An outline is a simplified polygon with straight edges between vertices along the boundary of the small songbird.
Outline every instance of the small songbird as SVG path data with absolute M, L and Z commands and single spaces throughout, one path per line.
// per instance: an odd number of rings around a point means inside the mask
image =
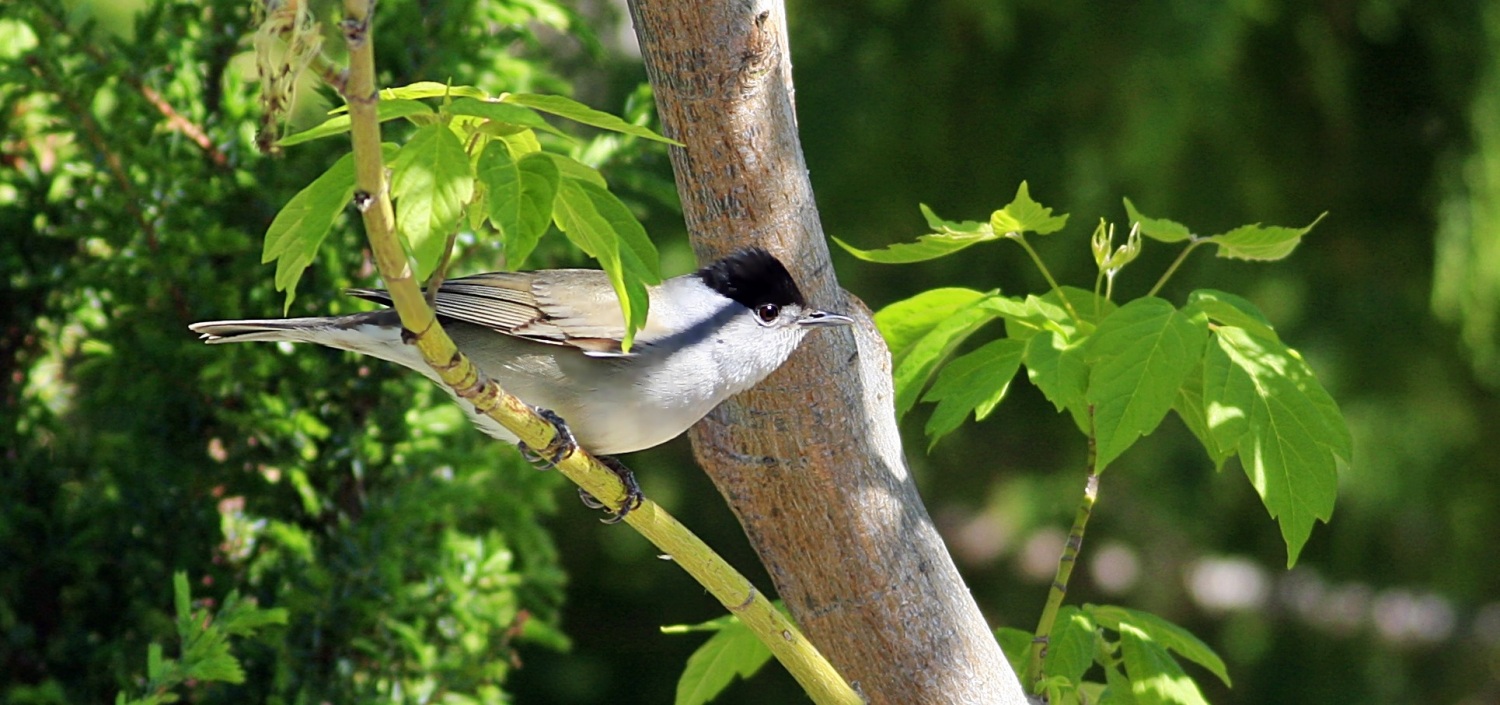
M 656 446 L 679 435 L 727 398 L 753 386 L 784 363 L 810 329 L 851 324 L 849 317 L 812 309 L 785 266 L 762 248 L 743 249 L 694 273 L 672 278 L 649 290 L 649 315 L 628 353 L 622 351 L 623 321 L 617 297 L 604 271 L 575 269 L 486 273 L 444 281 L 435 296 L 436 312 L 458 348 L 504 389 L 532 405 L 559 415 L 582 448 L 598 454 L 626 453 Z M 399 317 L 392 309 L 332 317 L 200 322 L 189 327 L 209 343 L 256 341 L 310 342 L 392 361 L 442 383 L 413 346 L 405 343 Z M 500 440 L 518 442 L 513 434 L 460 398 L 460 405 L 479 429 Z M 376 289 L 354 289 L 351 295 L 389 305 L 389 293 Z

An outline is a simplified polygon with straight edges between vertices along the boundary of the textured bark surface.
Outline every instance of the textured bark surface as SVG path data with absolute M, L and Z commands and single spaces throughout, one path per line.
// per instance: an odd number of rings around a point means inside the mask
M 862 304 L 840 290 L 835 280 L 796 131 L 790 59 L 781 4 L 764 0 L 631 0 L 631 12 L 666 134 L 688 145 L 671 151 L 684 213 L 700 261 L 709 261 L 749 243 L 762 245 L 786 261 L 814 306 L 856 316 L 854 329 L 814 331 L 790 363 L 753 390 L 721 406 L 691 431 L 696 456 L 739 518 L 780 593 L 807 634 L 856 689 L 875 703 L 1025 703 L 1021 690 L 945 548 L 907 472 L 894 415 L 889 353 Z

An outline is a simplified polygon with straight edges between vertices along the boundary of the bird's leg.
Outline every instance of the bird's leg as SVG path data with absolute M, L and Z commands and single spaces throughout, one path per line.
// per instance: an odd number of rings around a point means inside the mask
M 523 442 L 517 442 L 518 448 L 526 460 L 539 470 L 549 470 L 578 449 L 577 441 L 563 418 L 549 409 L 534 407 L 535 412 L 554 427 L 555 433 L 553 438 L 546 447 L 536 451 Z
M 555 436 L 548 446 L 538 451 L 532 449 L 523 442 L 518 442 L 518 448 L 526 459 L 539 470 L 549 470 L 578 449 L 577 441 L 561 416 L 548 409 L 536 407 L 536 413 L 554 426 Z M 625 498 L 619 510 L 601 521 L 608 524 L 618 523 L 631 511 L 640 507 L 645 498 L 632 472 L 618 459 L 607 456 L 596 456 L 598 460 L 617 476 L 625 488 Z M 607 509 L 606 505 L 580 487 L 578 491 L 582 502 L 591 509 Z
M 608 468 L 619 478 L 625 489 L 625 497 L 620 509 L 601 521 L 607 524 L 614 524 L 623 520 L 629 512 L 640 507 L 644 498 L 643 494 L 631 471 L 618 459 L 608 456 L 597 456 L 598 460 Z M 578 489 L 581 501 L 590 509 L 607 509 L 606 505 L 582 488 Z

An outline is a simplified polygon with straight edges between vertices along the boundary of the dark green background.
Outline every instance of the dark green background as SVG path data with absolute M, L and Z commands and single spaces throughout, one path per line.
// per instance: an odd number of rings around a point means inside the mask
M 795 2 L 788 10 L 803 145 L 827 232 L 864 248 L 911 239 L 923 231 L 919 202 L 952 219 L 983 219 L 1027 179 L 1037 200 L 1073 215 L 1068 229 L 1036 243 L 1059 279 L 1086 287 L 1094 277 L 1086 239 L 1098 217 L 1124 222 L 1120 198 L 1209 235 L 1249 222 L 1299 226 L 1330 212 L 1289 260 L 1266 265 L 1195 255 L 1161 294 L 1177 302 L 1195 287 L 1227 289 L 1250 297 L 1305 356 L 1344 409 L 1356 442 L 1332 525 L 1318 527 L 1292 573 L 1277 531 L 1234 462 L 1218 474 L 1175 418 L 1110 467 L 1070 598 L 1148 609 L 1193 629 L 1227 659 L 1234 689 L 1189 666 L 1214 703 L 1500 703 L 1500 573 L 1493 569 L 1500 491 L 1496 423 L 1500 418 L 1500 12 L 1483 2 L 1026 2 L 881 0 L 876 2 Z M 119 4 L 22 1 L 0 11 L 41 38 L 40 47 L 5 57 L 0 73 L 0 300 L 0 371 L 5 372 L 0 477 L 0 696 L 11 702 L 102 702 L 143 674 L 147 642 L 170 641 L 170 571 L 189 570 L 200 598 L 239 590 L 293 611 L 292 624 L 242 646 L 251 682 L 188 690 L 195 702 L 395 699 L 387 679 L 438 677 L 446 692 L 475 694 L 496 681 L 520 703 L 665 703 L 697 637 L 659 635 L 658 625 L 708 620 L 721 612 L 702 590 L 626 528 L 599 526 L 555 476 L 534 473 L 457 422 L 439 394 L 388 367 L 317 349 L 205 348 L 184 327 L 197 319 L 278 315 L 282 303 L 259 259 L 260 239 L 277 209 L 345 146 L 329 139 L 268 159 L 253 152 L 254 86 L 245 82 L 249 3 L 203 1 L 156 6 L 129 29 Z M 909 463 L 992 625 L 1031 627 L 1048 581 L 1022 569 L 1024 555 L 1067 526 L 1080 486 L 1084 449 L 1072 424 L 1021 381 L 997 412 L 924 452 L 923 407 L 906 420 Z M 619 42 L 617 9 L 461 1 L 381 4 L 376 37 L 383 84 L 449 79 L 492 89 L 569 93 L 603 110 L 639 111 L 640 65 Z M 1018 247 L 996 242 L 948 260 L 902 267 L 866 264 L 834 251 L 841 283 L 875 308 L 940 284 L 1038 293 L 1044 285 Z M 650 494 L 768 587 L 732 517 L 680 442 L 629 458 Z M 672 274 L 692 268 L 661 150 L 632 143 L 589 156 L 645 219 Z M 356 221 L 338 223 L 300 289 L 293 315 L 354 310 L 337 288 L 371 282 Z M 1215 611 L 1198 602 L 1188 580 L 1203 560 L 1238 562 L 1265 580 L 1265 601 L 1251 610 Z M 488 601 L 468 603 L 457 536 L 516 554 Z M 800 702 L 794 684 L 775 666 L 721 698 L 726 703 Z M 205 130 L 228 163 L 215 166 L 143 97 L 144 84 Z M 1142 295 L 1176 251 L 1154 242 L 1116 284 L 1117 297 Z M 1139 579 L 1117 594 L 1093 579 L 1091 556 L 1132 556 Z M 495 267 L 497 248 L 482 242 L 464 247 L 463 271 Z M 577 262 L 556 243 L 537 252 L 533 267 Z M 224 517 L 241 518 L 257 541 L 231 546 Z M 502 633 L 521 608 L 533 615 L 519 643 Z M 393 624 L 420 625 L 404 639 Z

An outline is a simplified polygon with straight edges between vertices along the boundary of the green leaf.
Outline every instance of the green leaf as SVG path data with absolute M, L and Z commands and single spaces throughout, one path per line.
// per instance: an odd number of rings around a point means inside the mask
M 477 87 L 464 85 L 455 86 L 433 81 L 419 81 L 407 85 L 382 89 L 379 96 L 382 101 L 400 99 L 421 99 L 448 96 L 452 98 L 469 97 L 482 99 L 487 97 L 487 93 Z
M 900 362 L 895 364 L 893 375 L 895 385 L 897 415 L 902 417 L 915 405 L 937 365 L 971 334 L 997 317 L 996 313 L 983 307 L 972 304 L 954 312 L 934 325 L 910 345 Z
M 732 625 L 741 623 L 738 617 L 732 614 L 727 614 L 716 618 L 695 624 L 688 624 L 668 625 L 660 627 L 661 634 L 678 634 L 694 632 L 715 632 L 720 631 Z
M 569 157 L 549 152 L 537 152 L 552 160 L 562 177 L 586 182 L 601 188 L 607 189 L 607 184 L 604 178 L 597 170 Z
M 1150 218 L 1141 214 L 1129 199 L 1125 198 L 1124 203 L 1130 222 L 1139 224 L 1141 234 L 1156 240 L 1169 243 L 1189 240 L 1192 236 L 1190 230 L 1184 225 L 1170 220 Z
M 1301 238 L 1326 216 L 1326 211 L 1304 228 L 1293 228 L 1255 224 L 1243 226 L 1226 233 L 1205 238 L 1218 246 L 1218 257 L 1266 261 L 1279 260 L 1290 254 L 1300 242 Z
M 711 637 L 690 656 L 679 680 L 674 701 L 676 705 L 700 705 L 713 699 L 736 678 L 749 678 L 771 658 L 770 650 L 743 624 L 737 621 L 720 630 Z
M 1063 606 L 1059 611 L 1051 633 L 1044 663 L 1044 671 L 1049 676 L 1062 677 L 1075 684 L 1081 683 L 1084 674 L 1094 663 L 1095 624 L 1092 619 L 1075 606 Z
M 462 143 L 447 125 L 435 123 L 420 128 L 400 150 L 391 162 L 391 194 L 396 200 L 396 223 L 398 231 L 404 236 L 416 260 L 418 278 L 427 279 L 440 260 L 450 234 L 457 229 L 465 205 L 473 195 L 474 179 L 473 168 Z
M 523 106 L 500 102 L 479 100 L 465 97 L 454 101 L 446 109 L 450 114 L 480 117 L 499 123 L 544 131 L 570 140 L 574 138 L 554 127 L 533 110 Z
M 1117 606 L 1089 604 L 1084 606 L 1083 611 L 1099 625 L 1118 632 L 1126 625 L 1132 626 L 1157 644 L 1176 653 L 1180 656 L 1207 669 L 1216 676 L 1228 687 L 1232 684 L 1222 659 L 1205 643 L 1185 629 L 1154 614 Z
M 355 189 L 353 154 L 346 154 L 321 175 L 289 200 L 273 220 L 267 232 L 262 255 L 262 263 L 277 262 L 274 282 L 277 290 L 287 292 L 284 309 L 288 311 L 295 297 L 296 285 L 305 269 L 313 260 L 321 243 L 335 220 L 351 200 Z
M 1130 681 L 1130 689 L 1135 701 L 1144 705 L 1208 705 L 1194 681 L 1186 675 L 1167 651 L 1151 639 L 1149 635 L 1132 625 L 1123 623 L 1120 628 L 1122 653 L 1125 669 Z
M 1230 293 L 1209 289 L 1200 289 L 1192 292 L 1184 309 L 1185 313 L 1201 312 L 1217 323 L 1245 329 L 1258 337 L 1274 340 L 1280 340 L 1270 322 L 1258 308 L 1248 300 Z
M 583 251 L 600 262 L 619 298 L 627 332 L 621 349 L 628 351 L 635 333 L 646 320 L 648 302 L 646 286 L 660 281 L 655 250 L 638 222 L 625 206 L 605 190 L 590 183 L 563 177 L 554 205 L 553 217 L 560 229 Z
M 863 250 L 854 247 L 834 236 L 834 241 L 858 259 L 877 263 L 896 264 L 912 263 L 930 260 L 945 256 L 982 242 L 1000 239 L 997 235 L 987 229 L 981 232 L 949 232 L 921 235 L 915 243 L 896 243 L 879 250 Z
M 989 223 L 974 221 L 951 221 L 940 218 L 925 204 L 919 204 L 919 208 L 930 228 L 937 232 L 956 234 L 988 232 L 993 232 Z
M 1097 440 L 1096 472 L 1100 472 L 1140 437 L 1152 432 L 1171 408 L 1184 381 L 1201 357 L 1208 337 L 1206 326 L 1196 324 L 1165 300 L 1149 297 L 1132 301 L 1104 319 L 1089 340 L 1085 353 L 1091 368 L 1085 399 L 1094 407 L 1094 428 Z
M 165 673 L 167 661 L 163 657 L 162 646 L 158 643 L 153 642 L 148 645 L 147 680 L 159 682 Z
M 191 596 L 188 578 L 185 571 L 176 571 L 173 575 L 174 599 L 174 608 L 179 625 L 185 621 L 191 621 L 192 614 L 191 609 Z M 180 634 L 184 641 L 188 640 L 186 634 Z
M 1278 521 L 1288 549 L 1288 566 L 1293 565 L 1316 520 L 1330 520 L 1337 491 L 1336 457 L 1348 461 L 1352 452 L 1352 441 L 1341 413 L 1299 354 L 1275 340 L 1253 336 L 1248 330 L 1224 325 L 1218 329 L 1205 361 L 1204 402 L 1210 435 L 1220 447 L 1236 449 L 1245 472 L 1272 517 Z
M 1086 435 L 1090 432 L 1085 397 L 1088 385 L 1089 368 L 1085 360 L 1083 342 L 1069 343 L 1064 336 L 1048 329 L 1028 339 L 1024 357 L 1029 381 L 1040 390 L 1059 412 L 1066 410 L 1071 414 L 1079 429 Z
M 543 154 L 533 153 L 516 160 L 512 158 L 509 148 L 502 142 L 492 141 L 485 148 L 478 161 L 477 178 L 485 185 L 489 218 L 503 238 L 507 266 L 518 269 L 534 249 L 550 223 L 560 177 L 554 162 Z
M 991 295 L 970 289 L 953 287 L 928 290 L 909 298 L 889 304 L 874 315 L 874 322 L 890 348 L 893 365 L 898 366 L 910 352 L 912 347 L 935 327 L 955 313 Z
M 993 213 L 990 222 L 993 231 L 1000 234 L 1019 233 L 1031 231 L 1043 235 L 1058 231 L 1066 225 L 1068 214 L 1053 216 L 1051 208 L 1045 207 L 1031 199 L 1028 185 L 1024 180 L 1020 185 L 1014 199 L 1002 209 Z
M 1174 402 L 1173 408 L 1188 428 L 1200 442 L 1214 464 L 1216 471 L 1222 470 L 1224 462 L 1234 454 L 1234 449 L 1221 447 L 1210 431 L 1204 399 L 1204 365 L 1201 360 L 1184 381 Z
M 1012 669 L 1018 674 L 1025 674 L 1028 667 L 1033 634 L 1023 630 L 1007 627 L 1002 627 L 995 630 L 995 635 Z
M 285 137 L 278 141 L 278 145 L 285 147 L 308 142 L 320 138 L 342 134 L 350 131 L 351 117 L 344 111 L 318 125 L 298 133 Z M 383 100 L 377 104 L 377 116 L 379 121 L 383 122 L 398 118 L 416 115 L 430 115 L 435 113 L 429 105 L 413 100 Z
M 682 143 L 662 136 L 647 128 L 629 123 L 614 115 L 596 110 L 563 96 L 516 93 L 504 95 L 502 101 L 531 108 L 595 127 L 681 147 Z
M 942 437 L 958 427 L 972 411 L 977 422 L 987 417 L 1004 396 L 1020 364 L 1026 343 L 1002 337 L 945 364 L 923 400 L 938 403 L 925 428 L 930 440 L 929 450 Z

